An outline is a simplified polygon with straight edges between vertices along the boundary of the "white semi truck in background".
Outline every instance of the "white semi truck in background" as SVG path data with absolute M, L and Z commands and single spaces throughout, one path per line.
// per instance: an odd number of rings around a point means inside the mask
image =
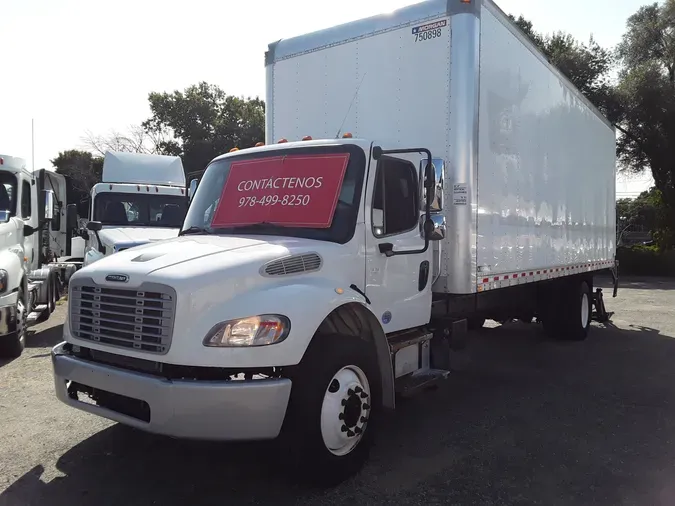
M 89 264 L 107 255 L 142 244 L 176 237 L 183 221 L 187 206 L 184 169 L 180 157 L 174 156 L 121 152 L 105 152 L 101 182 L 95 185 L 91 191 L 89 222 L 80 235 L 86 242 L 84 250 L 84 266 Z
M 598 319 L 608 318 L 594 276 L 604 272 L 617 278 L 615 259 L 615 131 L 605 118 L 558 72 L 491 0 L 430 0 L 398 11 L 271 44 L 267 56 L 266 146 L 240 150 L 212 160 L 193 195 L 179 238 L 120 252 L 77 271 L 70 283 L 70 313 L 64 328 L 64 341 L 52 354 L 57 398 L 73 407 L 147 431 L 178 437 L 219 440 L 274 439 L 287 443 L 286 466 L 304 478 L 335 484 L 356 472 L 366 460 L 383 410 L 395 408 L 396 394 L 409 395 L 449 376 L 451 352 L 464 346 L 468 327 L 479 327 L 486 320 L 539 319 L 553 339 L 586 339 L 595 306 Z
M 55 172 L 43 169 L 31 171 L 27 168 L 24 159 L 0 154 L 0 358 L 15 357 L 20 355 L 25 345 L 27 326 L 33 322 L 46 320 L 55 308 L 63 287 L 74 271 L 82 265 L 71 257 L 71 239 L 77 228 L 77 211 L 75 205 L 67 205 L 65 178 Z

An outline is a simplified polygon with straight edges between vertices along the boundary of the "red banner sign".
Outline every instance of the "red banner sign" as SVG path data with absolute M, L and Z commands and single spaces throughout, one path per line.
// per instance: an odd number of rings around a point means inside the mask
M 349 159 L 348 153 L 317 155 L 290 155 L 233 162 L 211 224 L 213 228 L 251 225 L 265 222 L 289 227 L 330 228 Z

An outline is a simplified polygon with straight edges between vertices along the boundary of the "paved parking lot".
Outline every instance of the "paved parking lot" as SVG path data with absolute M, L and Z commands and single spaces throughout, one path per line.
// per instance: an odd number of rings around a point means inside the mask
M 112 505 L 287 504 L 499 504 L 571 505 L 576 504 L 638 505 L 675 504 L 675 281 L 637 280 L 625 283 L 618 299 L 607 299 L 608 310 L 616 312 L 611 324 L 595 327 L 585 343 L 557 343 L 545 339 L 537 325 L 511 324 L 474 333 L 469 349 L 456 359 L 454 374 L 441 388 L 405 402 L 384 426 L 368 467 L 355 479 L 330 491 L 313 491 L 290 485 L 279 477 L 284 458 L 272 458 L 267 444 L 232 445 L 185 442 L 144 434 L 62 406 L 54 398 L 48 350 L 58 342 L 66 306 L 62 305 L 48 323 L 36 328 L 22 357 L 9 363 L 0 362 L 0 506 Z

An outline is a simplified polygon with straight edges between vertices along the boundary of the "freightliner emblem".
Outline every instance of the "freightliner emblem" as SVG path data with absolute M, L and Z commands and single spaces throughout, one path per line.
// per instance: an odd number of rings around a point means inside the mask
M 105 277 L 106 281 L 115 282 L 128 282 L 129 278 L 127 275 L 121 274 L 110 274 Z

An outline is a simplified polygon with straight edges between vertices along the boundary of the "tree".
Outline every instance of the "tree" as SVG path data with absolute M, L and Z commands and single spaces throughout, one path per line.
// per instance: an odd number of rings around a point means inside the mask
M 227 152 L 233 147 L 244 148 L 253 146 L 258 142 L 264 140 L 264 102 L 257 98 L 247 99 L 230 96 L 217 86 L 202 82 L 182 90 L 169 93 L 150 93 L 149 99 L 152 116 L 142 124 L 146 133 L 163 138 L 158 147 L 163 153 L 181 156 L 187 171 L 203 170 L 214 157 Z
M 127 152 L 150 154 L 164 154 L 162 147 L 166 139 L 162 132 L 149 132 L 139 125 L 131 125 L 126 134 L 112 129 L 107 135 L 101 135 L 95 134 L 90 131 L 86 131 L 83 139 L 84 147 L 97 155 L 104 156 L 106 151 Z
M 56 172 L 65 176 L 67 181 L 67 203 L 78 203 L 78 212 L 80 216 L 88 216 L 88 210 L 87 204 L 90 192 L 92 187 L 101 180 L 103 162 L 103 158 L 94 156 L 91 152 L 76 150 L 68 150 L 59 153 L 57 157 L 51 160 L 52 165 L 56 168 Z
M 642 7 L 628 19 L 626 32 L 618 49 L 621 67 L 617 89 L 618 99 L 622 107 L 616 128 L 624 135 L 619 136 L 617 150 L 619 160 L 623 167 L 632 172 L 642 172 L 646 167 L 650 168 L 663 205 L 661 225 L 667 227 L 656 234 L 659 246 L 663 248 L 675 247 L 675 238 L 669 231 L 675 223 L 675 159 L 673 155 L 675 143 L 675 0 L 667 0 L 661 5 L 656 3 Z

